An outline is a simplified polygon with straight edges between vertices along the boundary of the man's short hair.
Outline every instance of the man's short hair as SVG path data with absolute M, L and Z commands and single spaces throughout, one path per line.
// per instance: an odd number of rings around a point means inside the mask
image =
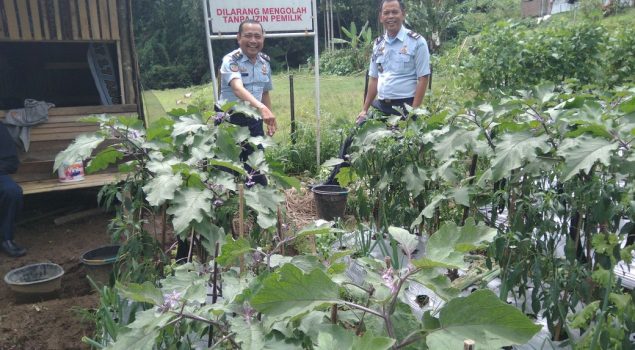
M 239 27 L 238 34 L 242 34 L 244 24 L 257 24 L 260 26 L 263 33 L 264 35 L 264 28 L 260 22 L 252 18 L 248 18 L 240 23 Z
M 401 11 L 405 13 L 406 8 L 404 2 L 401 0 L 382 0 L 379 7 L 380 13 L 383 8 L 383 6 L 385 3 L 397 1 L 399 5 L 401 10 Z

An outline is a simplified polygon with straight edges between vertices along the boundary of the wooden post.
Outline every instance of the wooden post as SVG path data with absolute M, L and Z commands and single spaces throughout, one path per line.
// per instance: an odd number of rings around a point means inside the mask
M 291 130 L 291 141 L 294 146 L 296 143 L 297 138 L 296 131 L 295 112 L 295 108 L 294 85 L 294 79 L 293 75 L 289 75 L 290 91 L 290 108 Z
M 136 100 L 134 95 L 135 93 L 133 80 L 134 74 L 132 58 L 132 23 L 130 14 L 131 12 L 131 1 L 127 0 L 118 1 L 118 11 L 120 18 L 119 25 L 121 53 L 121 62 L 120 62 L 124 76 L 124 85 L 121 87 L 123 99 L 122 103 L 132 103 Z M 95 38 L 94 33 L 93 34 L 93 38 Z
M 239 186 L 239 239 L 244 237 L 244 184 L 241 183 Z M 242 274 L 244 270 L 244 259 L 241 255 L 240 260 L 240 274 Z
M 218 289 L 217 285 L 218 281 L 218 268 L 217 259 L 219 254 L 219 250 L 220 246 L 218 241 L 215 245 L 213 272 L 211 277 L 212 279 L 212 304 L 216 304 L 218 297 Z M 214 326 L 210 325 L 208 331 L 208 348 L 212 346 L 213 334 L 213 327 Z
M 475 350 L 475 341 L 471 340 L 472 339 L 468 339 L 464 341 L 464 350 Z
M 167 209 L 167 205 L 165 202 L 162 207 L 161 214 L 162 228 L 161 226 L 162 240 L 162 245 L 161 249 L 165 251 L 166 245 L 166 241 L 167 219 L 167 215 L 166 213 Z

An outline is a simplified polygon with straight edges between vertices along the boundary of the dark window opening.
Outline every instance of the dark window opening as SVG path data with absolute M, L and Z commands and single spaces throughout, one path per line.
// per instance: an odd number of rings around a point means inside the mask
M 108 104 L 121 104 L 121 97 L 119 85 L 119 70 L 115 44 L 96 44 L 92 62 L 88 60 L 89 43 L 32 43 L 0 42 L 0 110 L 23 108 L 25 99 L 32 99 L 54 103 L 56 107 L 93 106 Z

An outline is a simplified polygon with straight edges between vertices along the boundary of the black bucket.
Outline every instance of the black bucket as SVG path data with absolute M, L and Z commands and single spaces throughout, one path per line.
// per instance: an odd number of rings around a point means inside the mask
M 336 185 L 317 185 L 311 189 L 314 195 L 318 216 L 322 219 L 331 221 L 337 217 L 343 217 L 345 212 L 348 191 L 349 190 Z
M 95 282 L 105 285 L 109 284 L 110 276 L 114 262 L 116 262 L 117 256 L 120 246 L 118 245 L 114 245 L 110 246 L 105 246 L 87 251 L 81 256 L 80 261 L 86 266 L 86 274 Z

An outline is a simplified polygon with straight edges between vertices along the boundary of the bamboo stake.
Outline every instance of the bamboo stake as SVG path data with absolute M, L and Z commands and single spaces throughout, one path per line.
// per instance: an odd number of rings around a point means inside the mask
M 316 240 L 315 235 L 311 235 L 310 238 L 312 253 L 313 255 L 317 255 Z
M 478 155 L 474 154 L 472 157 L 469 172 L 470 181 L 469 179 L 469 185 L 473 185 L 474 181 L 474 176 L 475 176 L 478 159 Z M 464 207 L 463 216 L 461 220 L 461 226 L 463 226 L 469 215 L 470 207 L 471 206 L 466 206 L 468 207 Z
M 278 239 L 282 242 L 284 242 L 285 238 L 284 231 L 283 233 L 282 226 L 282 219 L 281 210 L 279 206 L 277 209 L 277 221 L 276 230 L 277 228 Z M 285 256 L 286 244 L 283 244 L 281 248 L 281 254 Z
M 192 260 L 192 254 L 194 238 L 195 231 L 193 226 L 191 230 L 190 240 L 189 251 L 188 250 L 187 262 L 191 262 Z
M 244 184 L 240 184 L 239 187 L 239 239 L 244 237 Z M 240 274 L 242 274 L 244 270 L 244 257 L 240 256 Z
M 217 301 L 218 297 L 218 286 L 217 288 L 218 280 L 218 266 L 217 259 L 219 255 L 220 245 L 217 241 L 215 245 L 214 258 L 213 272 L 212 279 L 212 302 L 214 305 Z

